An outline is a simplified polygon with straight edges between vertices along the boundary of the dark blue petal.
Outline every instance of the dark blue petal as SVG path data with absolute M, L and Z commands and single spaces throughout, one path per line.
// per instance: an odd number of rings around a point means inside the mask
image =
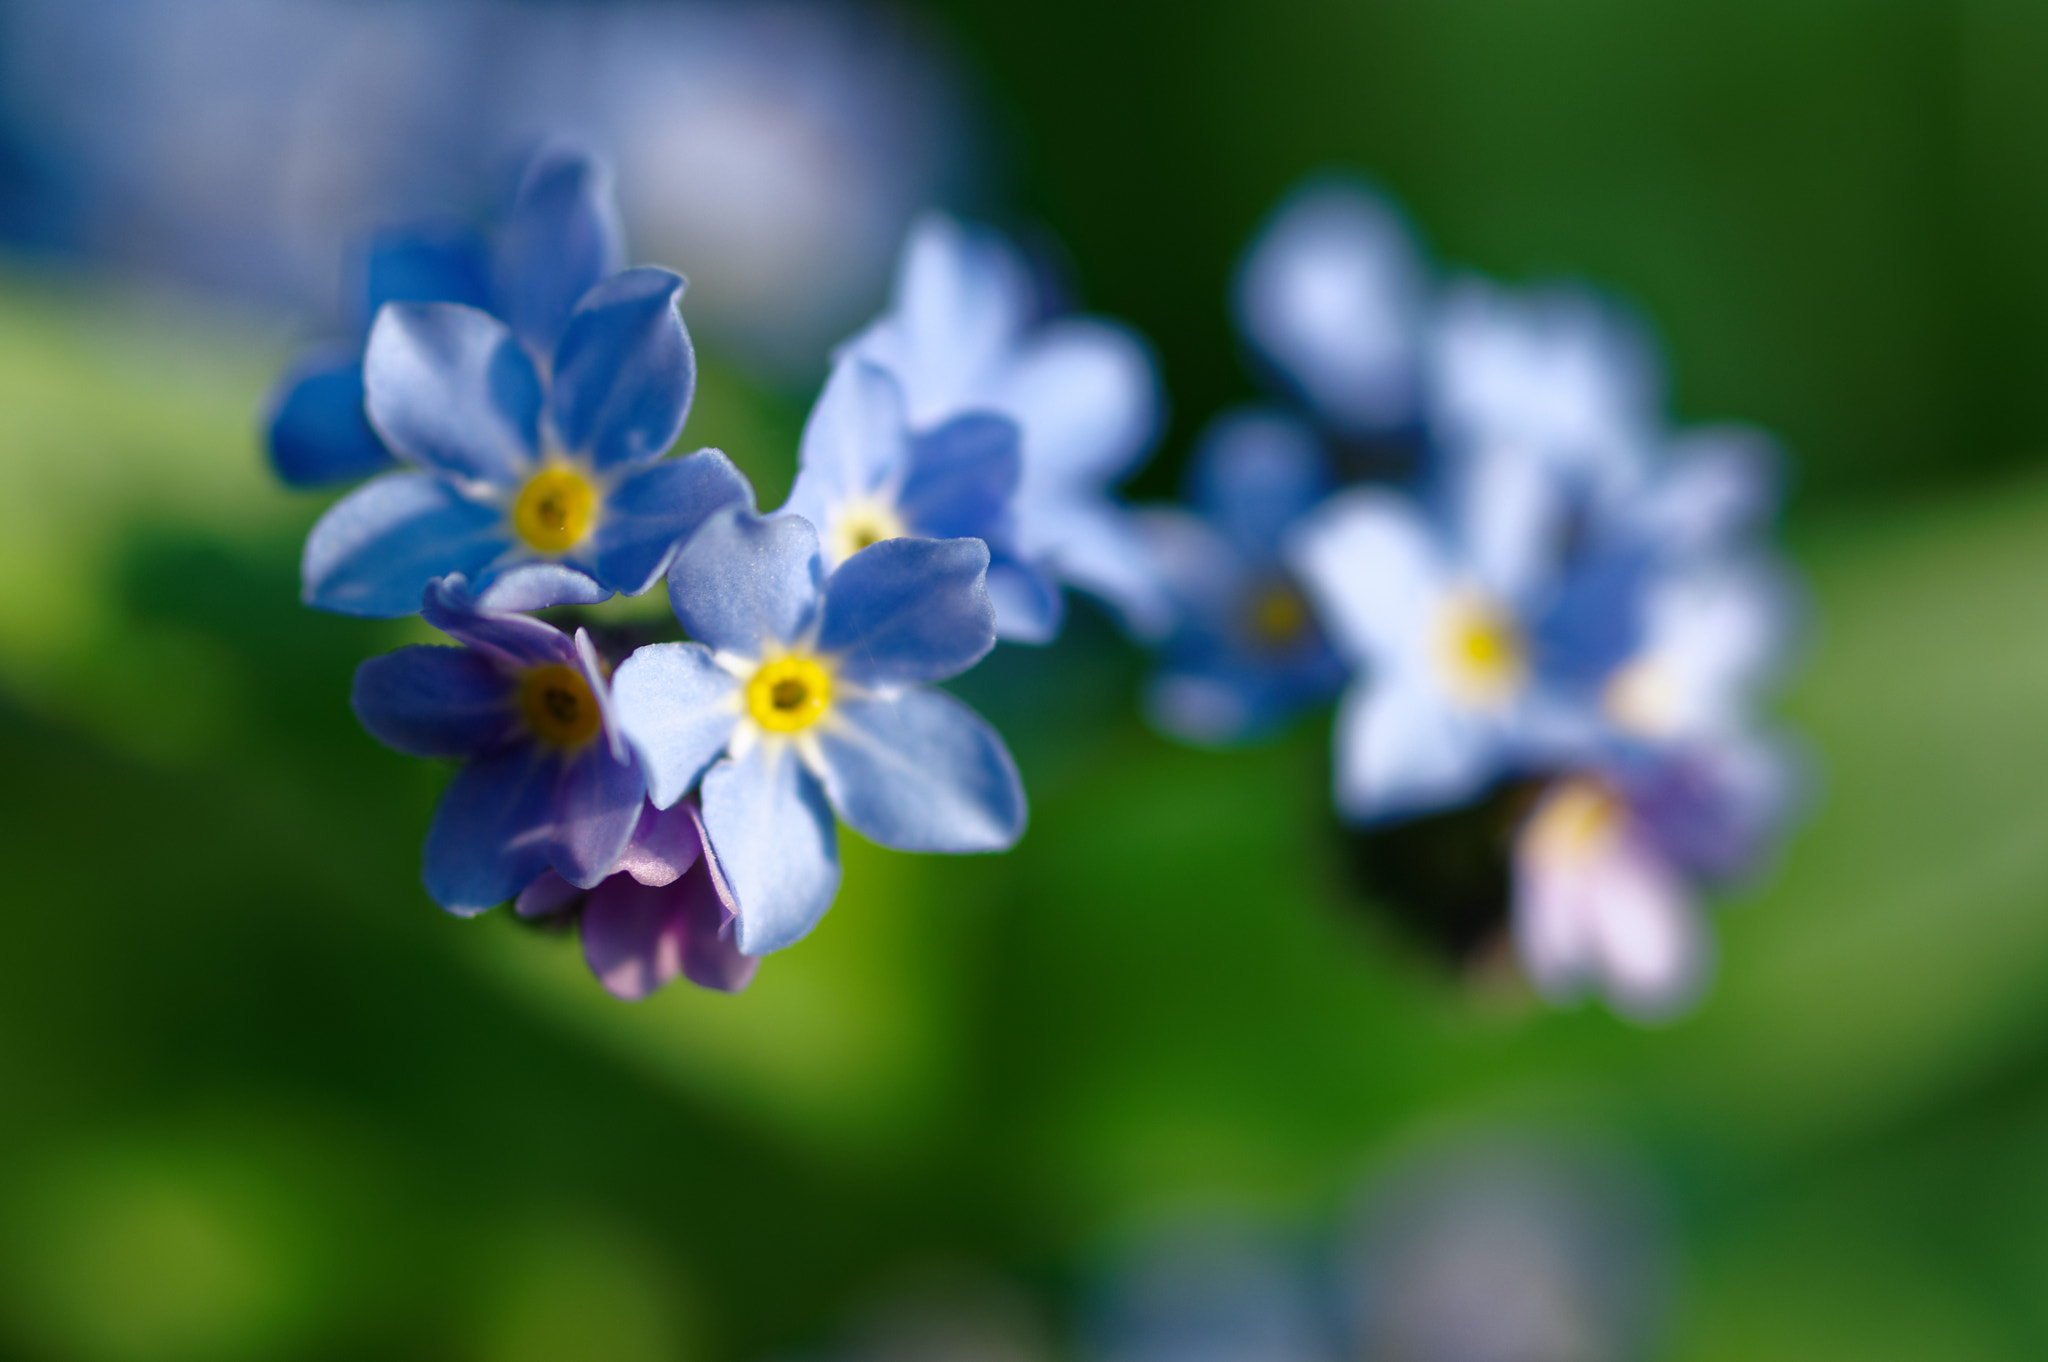
M 653 267 L 641 267 L 612 276 L 589 292 L 578 305 L 555 352 L 550 409 L 556 434 L 567 451 L 586 454 L 597 469 L 650 461 L 665 452 L 681 432 L 692 399 L 696 375 L 694 352 L 675 305 L 685 283 L 679 274 Z
M 393 618 L 418 612 L 427 583 L 447 573 L 478 573 L 510 546 L 501 512 L 468 500 L 440 477 L 423 473 L 397 473 L 374 480 L 331 507 L 309 534 L 302 560 L 302 595 L 307 604 L 341 613 Z
M 421 610 L 424 621 L 468 646 L 514 668 L 548 665 L 579 666 L 579 659 L 572 638 L 549 623 L 523 614 L 507 613 L 483 607 L 471 593 L 465 579 L 457 573 L 431 582 L 424 592 Z
M 456 224 L 431 224 L 380 232 L 372 237 L 364 263 L 363 291 L 367 305 L 358 324 L 365 330 L 384 304 L 392 302 L 452 302 L 488 311 L 492 306 L 487 249 L 481 239 L 466 227 Z
M 494 575 L 476 597 L 477 607 L 495 613 L 514 613 L 536 611 L 564 605 L 596 605 L 610 599 L 613 594 L 585 572 L 566 564 L 550 562 L 528 562 L 514 566 Z
M 999 735 L 971 709 L 944 692 L 919 689 L 888 700 L 845 700 L 833 705 L 832 721 L 817 730 L 827 793 L 841 818 L 869 839 L 898 850 L 959 853 L 998 850 L 1012 846 L 1025 828 L 1025 796 L 1015 766 Z
M 633 596 L 648 590 L 666 570 L 674 554 L 711 513 L 730 505 L 752 512 L 754 493 L 746 478 L 721 451 L 707 449 L 679 459 L 661 461 L 624 479 L 607 498 L 589 548 L 599 580 L 608 588 Z
M 1284 413 L 1259 408 L 1234 411 L 1212 422 L 1200 441 L 1190 473 L 1189 498 L 1242 553 L 1254 559 L 1274 559 L 1283 532 L 1327 494 L 1331 480 L 1327 460 L 1316 436 L 1303 423 Z
M 553 868 L 572 884 L 591 889 L 612 871 L 636 828 L 644 801 L 644 785 L 639 768 L 631 761 L 616 760 L 604 742 L 593 742 L 566 761 L 556 796 L 554 836 L 549 855 Z
M 988 547 L 979 539 L 938 540 L 899 538 L 876 543 L 849 558 L 826 583 L 823 615 L 817 643 L 820 652 L 839 657 L 843 675 L 861 686 L 892 686 L 945 679 L 971 667 L 995 645 L 995 615 L 983 580 L 989 561 Z
M 489 657 L 470 649 L 414 645 L 364 661 L 355 674 L 350 702 L 360 722 L 379 742 L 409 755 L 428 758 L 468 757 L 502 746 L 515 736 L 520 727 L 515 680 Z
M 675 555 L 667 576 L 674 614 L 693 639 L 716 651 L 728 651 L 746 658 L 759 658 L 767 648 L 791 643 L 809 626 L 817 611 L 821 573 L 818 533 L 806 519 L 786 514 L 763 519 L 737 507 L 715 512 Z
M 709 765 L 723 753 L 739 718 L 738 679 L 717 664 L 703 645 L 664 643 L 640 647 L 618 667 L 611 685 L 611 701 L 620 726 L 646 774 L 650 798 L 657 808 L 669 808 L 694 786 Z
M 703 777 L 703 820 L 738 914 L 738 947 L 752 957 L 790 945 L 810 931 L 831 904 L 840 879 L 834 820 L 822 789 L 788 743 L 762 743 L 742 761 L 720 761 Z
M 430 896 L 445 909 L 468 916 L 512 898 L 548 868 L 560 758 L 529 743 L 517 743 L 467 763 L 454 777 L 443 796 L 426 840 L 424 878 Z
M 1006 544 L 1009 539 L 1009 509 L 1019 478 L 1019 429 L 1012 420 L 992 413 L 967 413 L 914 440 L 910 474 L 898 497 L 899 510 L 912 532 L 937 539 L 972 537 Z
M 553 355 L 576 304 L 587 292 L 622 267 L 624 254 L 609 170 L 594 159 L 560 145 L 542 148 L 529 162 L 502 231 L 497 258 L 498 311 L 537 355 Z
M 369 423 L 365 412 L 361 358 L 352 352 L 329 349 L 307 357 L 288 374 L 274 394 L 267 429 L 270 460 L 279 478 L 292 486 L 309 487 L 354 481 L 393 467 L 397 463 Z
M 446 303 L 394 303 L 382 309 L 373 325 L 364 361 L 367 415 L 391 450 L 420 464 L 455 476 L 503 485 L 516 481 L 536 457 L 542 386 L 531 362 L 502 322 L 474 309 Z

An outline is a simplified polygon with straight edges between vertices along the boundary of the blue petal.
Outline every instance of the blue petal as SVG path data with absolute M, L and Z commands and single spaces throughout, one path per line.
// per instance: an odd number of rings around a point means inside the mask
M 817 532 L 808 520 L 788 514 L 763 519 L 737 507 L 713 514 L 675 556 L 668 573 L 670 599 L 677 618 L 692 638 L 714 650 L 758 659 L 768 648 L 790 644 L 808 627 L 816 613 L 822 572 Z
M 519 564 L 494 575 L 476 597 L 477 608 L 494 613 L 518 613 L 535 611 L 566 605 L 596 605 L 609 600 L 614 593 L 586 573 L 567 564 L 538 561 Z
M 718 762 L 703 778 L 703 822 L 736 905 L 739 951 L 755 957 L 791 944 L 809 932 L 832 903 L 840 878 L 834 821 L 822 789 L 788 743 L 762 743 L 743 760 Z
M 484 654 L 462 648 L 413 645 L 365 661 L 356 669 L 350 702 L 361 724 L 382 743 L 408 755 L 429 758 L 470 757 L 506 744 L 517 734 L 520 724 L 513 678 Z
M 707 767 L 723 753 L 739 717 L 738 680 L 715 662 L 707 648 L 697 644 L 665 643 L 640 647 L 620 665 L 612 681 L 611 699 L 621 729 L 637 754 L 646 776 L 650 800 L 659 808 L 669 808 L 697 783 Z
M 553 355 L 577 303 L 590 290 L 622 267 L 623 248 L 610 174 L 600 162 L 558 144 L 540 149 L 528 164 L 502 232 L 498 253 L 497 288 L 501 312 L 521 339 L 542 356 Z
M 911 471 L 897 499 L 906 524 L 915 533 L 937 539 L 976 537 L 994 541 L 1008 542 L 1008 512 L 1019 478 L 1019 429 L 1011 419 L 991 413 L 967 413 L 916 439 L 911 456 Z
M 418 612 L 426 584 L 443 574 L 480 572 L 510 546 L 501 512 L 466 499 L 441 478 L 425 473 L 398 473 L 376 479 L 332 506 L 309 534 L 302 560 L 302 596 L 309 605 L 342 613 L 380 617 L 397 617 Z
M 471 594 L 463 576 L 452 574 L 430 584 L 423 597 L 421 612 L 427 623 L 476 650 L 496 658 L 512 668 L 545 665 L 579 665 L 576 650 L 570 637 L 547 622 L 521 614 L 505 613 L 483 607 Z
M 580 888 L 591 888 L 611 873 L 636 828 L 643 805 L 644 784 L 640 770 L 634 762 L 617 760 L 602 741 L 595 741 L 567 759 L 556 791 L 554 833 L 549 853 L 553 870 Z
M 364 410 L 361 358 L 351 352 L 328 350 L 310 356 L 291 371 L 276 390 L 268 423 L 268 448 L 273 469 L 287 485 L 306 487 L 353 481 L 393 467 L 396 461 L 370 425 Z
M 869 839 L 900 850 L 955 853 L 999 850 L 1011 846 L 1023 832 L 1026 816 L 1025 797 L 1017 771 L 999 735 L 973 711 L 951 696 L 936 690 L 912 690 L 890 700 L 843 700 L 832 707 L 832 721 L 818 730 L 827 794 L 843 819 Z
M 1103 497 L 1077 497 L 1063 502 L 1038 504 L 1032 511 L 1041 527 L 1057 521 L 1059 542 L 1048 560 L 1058 578 L 1101 599 L 1116 611 L 1126 628 L 1140 640 L 1153 641 L 1163 636 L 1172 626 L 1174 611 L 1171 597 L 1146 554 L 1132 511 Z M 1020 532 L 1026 520 L 1020 509 Z
M 682 429 L 692 399 L 696 375 L 694 352 L 675 304 L 686 283 L 681 276 L 665 269 L 641 267 L 615 275 L 589 291 L 569 320 L 555 355 L 550 408 L 556 433 L 568 451 L 587 454 L 596 469 L 654 460 L 669 448 Z
M 393 303 L 381 310 L 372 328 L 364 362 L 367 414 L 391 450 L 420 464 L 457 476 L 497 484 L 513 483 L 536 456 L 542 388 L 534 366 L 503 323 L 476 309 L 445 303 Z
M 430 896 L 447 910 L 469 916 L 512 898 L 549 867 L 549 853 L 560 760 L 530 743 L 518 743 L 467 763 L 454 777 L 443 796 L 426 840 L 424 878 Z
M 1497 735 L 1486 718 L 1455 707 L 1416 679 L 1392 675 L 1376 682 L 1353 684 L 1339 708 L 1336 737 L 1336 803 L 1347 816 L 1361 822 L 1381 821 L 1451 807 L 1475 795 L 1502 772 L 1502 751 Z
M 361 324 L 366 327 L 385 303 L 395 302 L 444 302 L 461 304 L 485 310 L 491 310 L 488 253 L 481 239 L 460 225 L 431 225 L 378 232 L 371 240 L 364 268 L 364 289 L 367 305 Z
M 710 514 L 729 505 L 752 511 L 754 494 L 746 478 L 721 451 L 707 449 L 682 458 L 661 461 L 624 479 L 608 496 L 589 549 L 599 580 L 612 590 L 635 596 L 649 589 L 668 567 L 673 555 Z
M 827 581 L 817 650 L 840 658 L 841 674 L 859 686 L 884 687 L 945 679 L 966 670 L 988 653 L 995 641 L 994 611 L 983 581 L 989 560 L 988 547 L 978 539 L 937 540 L 901 538 L 878 542 L 848 559 Z
M 1313 432 L 1292 416 L 1275 410 L 1252 408 L 1233 411 L 1212 422 L 1200 440 L 1191 470 L 1189 498 L 1241 552 L 1253 558 L 1275 558 L 1283 531 L 1316 504 L 1329 489 L 1331 477 L 1323 451 Z
M 1057 582 L 1036 567 L 1010 558 L 992 555 L 985 584 L 995 613 L 995 629 L 1000 640 L 1031 644 L 1046 644 L 1058 635 L 1064 618 L 1064 600 Z
M 830 517 L 844 502 L 893 490 L 906 476 L 911 447 L 901 388 L 893 375 L 860 357 L 849 353 L 836 364 L 804 424 L 799 451 L 799 472 L 784 510 L 801 515 L 823 530 L 830 530 Z

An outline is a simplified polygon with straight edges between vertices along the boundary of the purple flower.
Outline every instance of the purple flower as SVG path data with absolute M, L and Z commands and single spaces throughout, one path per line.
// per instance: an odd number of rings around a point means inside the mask
M 663 811 L 644 804 L 632 836 L 612 872 L 591 889 L 580 888 L 550 869 L 519 893 L 514 908 L 527 919 L 577 913 L 586 963 L 605 989 L 623 1001 L 638 1001 L 682 975 L 701 987 L 737 993 L 752 980 L 758 960 L 738 952 L 732 894 L 726 884 L 694 800 L 686 799 Z
M 607 679 L 587 632 L 571 637 L 535 618 L 479 609 L 460 575 L 430 584 L 421 611 L 428 622 L 455 638 L 462 647 L 414 645 L 365 661 L 356 671 L 351 704 L 364 727 L 388 746 L 411 755 L 465 761 L 441 799 L 425 845 L 424 879 L 430 896 L 448 911 L 470 916 L 511 898 L 550 869 L 570 884 L 591 889 L 612 872 L 635 829 L 644 790 L 643 777 L 612 720 Z

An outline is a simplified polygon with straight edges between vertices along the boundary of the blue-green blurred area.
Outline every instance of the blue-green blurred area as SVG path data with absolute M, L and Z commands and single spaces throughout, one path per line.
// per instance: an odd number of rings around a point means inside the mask
M 1062 244 L 1087 303 L 1131 318 L 1158 346 L 1177 415 L 1147 492 L 1164 492 L 1190 431 L 1250 387 L 1223 311 L 1229 263 L 1271 201 L 1306 170 L 1344 164 L 1376 174 L 1446 259 L 1514 279 L 1571 275 L 1610 285 L 1656 320 L 1686 418 L 1750 418 L 1786 435 L 1800 484 L 1790 535 L 1817 627 L 1785 707 L 1819 773 L 1811 814 L 1771 876 L 1720 915 L 1720 978 L 1696 1016 L 1646 1031 L 1593 1008 L 1547 1012 L 1497 969 L 1454 975 L 1382 925 L 1353 886 L 1327 800 L 1327 728 L 1314 722 L 1255 752 L 1194 753 L 1147 733 L 1132 704 L 1143 662 L 1086 606 L 1052 650 L 1003 649 L 964 687 L 1013 740 L 1033 801 L 1030 833 L 1011 855 L 944 860 L 848 846 L 846 888 L 821 927 L 733 998 L 675 985 L 643 1005 L 615 1003 L 586 974 L 573 937 L 435 910 L 417 882 L 419 842 L 444 774 L 376 746 L 346 709 L 354 663 L 421 630 L 317 615 L 297 605 L 297 547 L 321 504 L 271 484 L 251 415 L 290 349 L 246 315 L 70 266 L 0 272 L 0 838 L 8 873 L 0 967 L 0 1354 L 60 1362 L 283 1358 L 736 1359 L 822 1354 L 903 1279 L 999 1281 L 1070 1339 L 1121 1236 L 1181 1207 L 1226 1206 L 1316 1235 L 1400 1152 L 1491 1132 L 1541 1132 L 1626 1149 L 1665 1205 L 1677 1284 L 1665 1356 L 1685 1362 L 2040 1358 L 2048 1346 L 2048 588 L 2048 83 L 2048 11 L 2016 3 L 1509 3 L 1082 6 L 934 6 L 1001 129 L 1015 212 Z M 709 344 L 686 443 L 723 446 L 778 501 L 806 403 Z

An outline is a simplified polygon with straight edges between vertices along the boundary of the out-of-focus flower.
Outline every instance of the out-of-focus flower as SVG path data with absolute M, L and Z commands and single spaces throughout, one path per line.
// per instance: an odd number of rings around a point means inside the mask
M 1592 1151 L 1526 1140 L 1495 1140 L 1441 1148 L 1385 1175 L 1362 1201 L 1345 1258 L 1353 1314 L 1354 1356 L 1365 1362 L 1637 1362 L 1656 1353 L 1669 1292 L 1666 1236 L 1651 1194 L 1626 1166 Z
M 333 506 L 310 533 L 301 565 L 306 601 L 352 615 L 409 614 L 427 580 L 456 571 L 473 578 L 485 603 L 504 608 L 599 602 L 615 592 L 638 594 L 658 580 L 676 546 L 714 509 L 751 500 L 750 487 L 722 453 L 708 449 L 674 461 L 661 458 L 682 428 L 694 387 L 695 360 L 675 303 L 685 282 L 672 272 L 644 266 L 613 275 L 575 297 L 580 272 L 530 275 L 506 322 L 474 308 L 448 303 L 387 303 L 373 327 L 363 366 L 369 418 L 388 446 L 416 469 L 377 478 Z
M 1325 457 L 1314 433 L 1283 412 L 1254 408 L 1224 415 L 1205 433 L 1190 471 L 1188 498 L 1194 512 L 1166 509 L 1144 511 L 1140 524 L 1160 575 L 1176 601 L 1176 627 L 1161 649 L 1160 669 L 1147 688 L 1149 716 L 1164 730 L 1194 742 L 1225 743 L 1260 737 L 1305 707 L 1333 697 L 1343 684 L 1346 669 L 1331 649 L 1302 588 L 1280 554 L 1286 533 L 1325 495 L 1330 481 Z
M 741 991 L 752 980 L 758 961 L 737 951 L 732 901 L 694 801 L 685 798 L 664 811 L 644 804 L 632 835 L 613 870 L 593 888 L 580 888 L 549 869 L 516 896 L 515 911 L 524 918 L 548 918 L 575 915 L 587 964 L 608 992 L 627 1002 L 642 999 L 681 975 L 699 986 L 729 992 Z
M 1322 423 L 1349 436 L 1385 431 L 1412 422 L 1417 410 L 1420 353 L 1428 287 L 1418 250 L 1400 214 L 1376 192 L 1351 180 L 1324 178 L 1297 189 L 1274 211 L 1240 266 L 1235 287 L 1235 309 L 1240 330 L 1281 380 L 1299 394 Z
M 1299 1262 L 1278 1244 L 1248 1227 L 1219 1222 L 1172 1226 L 1154 1234 L 1119 1266 L 1096 1322 L 1094 1355 L 1106 1362 L 1324 1362 L 1335 1355 L 1327 1326 Z
M 447 910 L 469 916 L 511 898 L 550 869 L 570 884 L 591 888 L 612 871 L 636 826 L 644 788 L 641 772 L 612 720 L 605 676 L 587 631 L 572 638 L 538 619 L 479 608 L 463 579 L 458 574 L 431 584 L 425 595 L 425 620 L 456 639 L 461 647 L 414 645 L 365 661 L 356 671 L 351 704 L 366 729 L 386 745 L 414 756 L 465 760 L 443 796 L 426 841 L 424 878 L 430 896 Z
M 614 687 L 622 726 L 649 774 L 649 795 L 657 807 L 669 807 L 700 782 L 703 818 L 734 899 L 740 950 L 754 956 L 789 945 L 809 931 L 831 903 L 839 879 L 834 811 L 870 840 L 902 850 L 964 852 L 1005 849 L 1022 834 L 1026 804 L 1014 765 L 999 736 L 965 705 L 927 685 L 967 670 L 994 646 L 994 615 L 984 584 L 989 550 L 980 540 L 894 538 L 870 545 L 826 576 L 817 531 L 798 515 L 768 518 L 728 509 L 712 517 L 679 552 L 669 572 L 670 602 L 692 642 L 642 647 L 619 668 Z
M 871 543 L 907 535 L 932 539 L 981 538 L 990 549 L 989 586 L 999 636 L 1044 640 L 1057 628 L 1061 607 L 1058 584 L 1016 555 L 1012 502 L 1020 476 L 1017 423 L 993 412 L 966 412 L 916 435 L 908 427 L 900 386 L 890 373 L 851 352 L 839 360 L 803 431 L 799 473 L 784 510 L 803 516 L 818 528 L 828 573 Z
M 1109 493 L 1144 458 L 1161 424 L 1161 402 L 1151 356 L 1131 329 L 1103 318 L 1070 316 L 1041 321 L 1042 304 L 1022 258 L 998 236 L 935 214 L 919 220 L 903 249 L 891 310 L 853 340 L 848 349 L 890 371 L 902 386 L 911 427 L 923 432 L 965 412 L 989 410 L 1011 417 L 1021 430 L 1021 469 L 1015 501 L 1016 551 L 1022 560 L 1109 602 L 1139 636 L 1156 637 L 1170 625 L 1172 608 L 1149 566 L 1128 512 Z M 1009 637 L 1044 640 L 1058 630 L 1056 613 L 1035 633 L 1013 632 L 1045 618 L 1032 601 L 1008 599 L 1013 584 L 998 575 L 989 581 Z

